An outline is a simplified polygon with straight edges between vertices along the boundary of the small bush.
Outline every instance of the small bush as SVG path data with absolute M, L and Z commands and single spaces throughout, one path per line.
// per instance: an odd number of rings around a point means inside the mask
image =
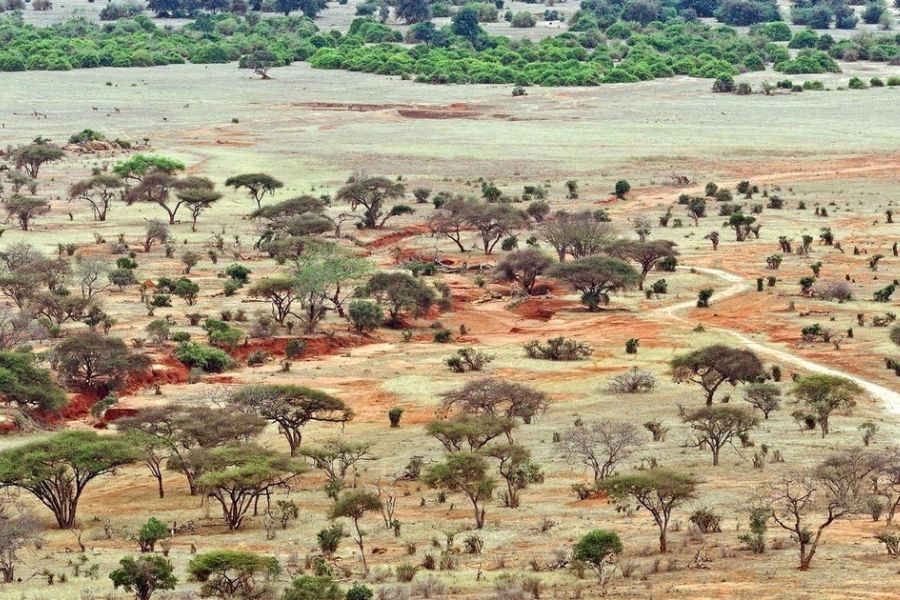
M 630 394 L 651 392 L 657 386 L 657 381 L 655 377 L 652 373 L 633 367 L 628 371 L 613 377 L 607 386 L 607 390 L 612 393 L 630 393 Z
M 384 320 L 384 315 L 380 306 L 376 303 L 364 300 L 353 300 L 348 307 L 348 316 L 355 330 L 359 333 L 370 332 L 376 330 Z
M 523 345 L 527 358 L 557 361 L 568 361 L 583 360 L 591 357 L 592 349 L 590 345 L 582 343 L 570 338 L 561 337 L 549 338 L 545 344 L 541 344 L 539 340 L 532 340 Z
M 232 361 L 228 354 L 217 348 L 191 342 L 187 342 L 180 345 L 175 351 L 175 355 L 178 360 L 187 366 L 200 369 L 205 372 L 220 372 L 226 370 L 232 365 Z
M 395 571 L 398 581 L 406 583 L 413 580 L 419 568 L 409 563 L 403 563 L 395 567 Z
M 486 365 L 494 360 L 495 356 L 486 353 L 480 352 L 472 348 L 461 348 L 453 355 L 445 360 L 445 362 L 452 372 L 463 373 L 469 371 L 481 372 Z

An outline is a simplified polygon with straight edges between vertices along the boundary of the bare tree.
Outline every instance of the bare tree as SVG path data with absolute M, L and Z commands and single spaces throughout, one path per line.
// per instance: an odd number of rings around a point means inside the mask
M 19 553 L 29 546 L 38 544 L 42 541 L 39 534 L 41 527 L 39 520 L 28 510 L 5 500 L 0 506 L 0 579 L 5 583 L 12 583 L 15 578 L 15 569 L 20 561 Z
M 694 433 L 696 446 L 702 448 L 710 448 L 713 458 L 713 466 L 718 466 L 721 449 L 726 445 L 733 444 L 734 439 L 745 435 L 758 425 L 758 419 L 745 409 L 727 405 L 709 406 L 688 413 L 683 419 L 690 427 Z
M 790 532 L 799 550 L 800 570 L 809 570 L 824 531 L 838 519 L 862 511 L 868 493 L 862 483 L 876 468 L 875 464 L 859 451 L 852 451 L 829 459 L 813 470 L 786 475 L 774 485 L 771 497 L 772 517 L 776 524 Z M 816 524 L 812 516 L 814 512 L 825 513 Z
M 614 232 L 612 226 L 607 222 L 601 220 L 594 214 L 588 211 L 576 213 L 559 212 L 551 219 L 546 219 L 541 227 L 541 234 L 544 240 L 556 250 L 560 262 L 565 261 L 567 254 L 575 258 L 580 258 L 600 253 L 604 248 L 614 240 Z
M 561 446 L 565 458 L 585 464 L 592 470 L 595 483 L 614 475 L 616 468 L 638 450 L 643 444 L 642 436 L 638 427 L 632 424 L 604 420 L 590 422 L 571 428 L 562 435 Z

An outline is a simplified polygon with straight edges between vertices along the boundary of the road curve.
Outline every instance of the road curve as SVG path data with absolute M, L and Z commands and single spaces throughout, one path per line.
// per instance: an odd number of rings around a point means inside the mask
M 733 330 L 718 327 L 714 330 L 729 334 L 746 347 L 760 354 L 771 356 L 811 372 L 839 376 L 853 381 L 871 395 L 881 400 L 889 413 L 900 416 L 900 392 L 888 388 L 855 375 L 808 360 L 781 349 L 757 341 L 743 334 Z M 714 303 L 738 295 L 751 288 L 741 276 L 723 270 L 700 267 L 677 267 L 681 269 L 689 269 L 716 277 L 732 285 L 722 290 L 716 291 L 710 302 Z M 655 309 L 650 313 L 670 317 L 684 321 L 677 313 L 696 306 L 696 302 L 692 300 Z

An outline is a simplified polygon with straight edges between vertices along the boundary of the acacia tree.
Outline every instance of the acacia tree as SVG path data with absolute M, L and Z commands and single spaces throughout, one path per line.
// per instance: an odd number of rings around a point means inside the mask
M 205 456 L 211 449 L 238 442 L 247 442 L 264 430 L 266 421 L 258 416 L 244 412 L 237 414 L 230 408 L 214 408 L 200 404 L 188 406 L 180 405 L 159 406 L 143 409 L 135 415 L 122 418 L 116 422 L 118 427 L 127 432 L 134 432 L 154 437 L 161 441 L 167 451 L 166 468 L 182 472 L 187 480 L 191 496 L 197 494 L 197 479 L 203 474 Z
M 50 211 L 50 204 L 48 200 L 32 196 L 13 195 L 9 198 L 4 200 L 3 204 L 9 218 L 18 221 L 21 231 L 29 231 L 32 221 L 39 216 L 46 214 Z
M 246 189 L 248 194 L 256 203 L 257 209 L 261 209 L 261 203 L 262 199 L 266 194 L 273 195 L 275 191 L 283 186 L 283 182 L 265 173 L 249 173 L 230 177 L 225 182 L 225 186 L 232 187 L 236 190 L 242 188 Z
M 638 428 L 632 424 L 604 420 L 589 422 L 579 426 L 575 426 L 564 433 L 561 438 L 562 452 L 567 459 L 580 462 L 588 466 L 592 471 L 595 484 L 615 474 L 616 468 L 636 452 L 644 444 Z
M 673 510 L 694 498 L 697 482 L 693 477 L 663 469 L 653 469 L 639 474 L 612 476 L 598 483 L 598 489 L 608 494 L 612 499 L 621 502 L 630 498 L 650 512 L 659 530 L 659 547 L 661 553 L 667 553 L 667 532 Z
M 507 490 L 501 494 L 504 506 L 510 508 L 518 508 L 520 504 L 519 491 L 526 489 L 530 484 L 543 483 L 544 475 L 539 465 L 531 460 L 531 454 L 528 449 L 516 444 L 501 444 L 486 448 L 482 452 L 485 456 L 498 460 L 498 472 L 505 482 Z
M 165 497 L 163 467 L 170 455 L 169 446 L 162 438 L 137 430 L 132 430 L 125 434 L 129 442 L 139 453 L 140 459 L 147 467 L 151 474 L 157 480 L 158 495 L 161 499 Z
M 432 235 L 444 236 L 453 241 L 461 252 L 467 251 L 461 240 L 461 234 L 469 221 L 469 212 L 474 204 L 461 196 L 453 196 L 431 215 L 428 220 L 428 225 Z
M 105 221 L 110 207 L 114 198 L 120 195 L 121 190 L 124 186 L 124 182 L 118 175 L 99 174 L 86 179 L 78 181 L 70 186 L 68 193 L 70 200 L 80 200 L 88 203 L 91 208 L 94 221 Z
M 610 224 L 600 219 L 598 214 L 587 211 L 572 213 L 560 211 L 551 219 L 545 219 L 540 229 L 541 235 L 556 251 L 560 262 L 564 262 L 568 254 L 575 258 L 582 258 L 600 253 L 605 248 L 614 241 L 614 233 Z
M 363 490 L 350 490 L 340 496 L 330 510 L 330 518 L 335 519 L 344 517 L 352 520 L 356 533 L 356 541 L 359 548 L 364 571 L 364 575 L 368 576 L 368 567 L 364 547 L 364 535 L 360 527 L 360 522 L 367 512 L 378 511 L 382 510 L 382 503 L 377 494 Z
M 49 162 L 57 161 L 64 157 L 64 152 L 57 146 L 47 143 L 33 143 L 17 148 L 12 152 L 11 157 L 14 163 L 16 169 L 22 169 L 31 179 L 37 179 L 40 170 L 43 165 Z
M 690 412 L 683 417 L 684 422 L 688 424 L 694 433 L 696 446 L 700 448 L 707 448 L 712 452 L 713 466 L 718 466 L 721 449 L 728 444 L 733 444 L 734 438 L 743 436 L 747 434 L 758 425 L 758 419 L 749 412 L 742 408 L 726 405 L 709 406 Z
M 186 206 L 191 215 L 192 221 L 192 231 L 196 233 L 196 224 L 200 214 L 220 200 L 223 195 L 219 192 L 215 191 L 213 182 L 206 178 L 190 176 L 176 181 L 174 185 L 176 197 Z
M 424 281 L 403 272 L 378 272 L 371 277 L 364 289 L 366 295 L 373 297 L 381 304 L 387 305 L 390 322 L 394 324 L 400 323 L 400 313 L 405 310 L 413 312 L 417 316 L 422 315 L 431 307 L 435 300 L 435 293 Z
M 278 575 L 282 571 L 276 557 L 264 556 L 252 552 L 231 550 L 218 550 L 197 555 L 191 559 L 187 566 L 190 581 L 202 582 L 200 593 L 202 597 L 216 597 L 221 599 L 240 598 L 262 598 L 271 592 L 267 585 L 260 585 L 257 579 L 261 577 L 268 581 Z
M 57 411 L 67 403 L 68 399 L 65 391 L 55 383 L 49 371 L 37 366 L 35 355 L 29 352 L 16 352 L 0 351 L 0 402 L 8 404 L 14 404 L 23 409 L 36 409 L 47 412 Z
M 119 568 L 111 572 L 109 576 L 116 590 L 121 586 L 125 591 L 134 593 L 136 600 L 149 600 L 156 590 L 174 590 L 178 581 L 174 574 L 174 569 L 170 560 L 163 556 L 141 556 L 136 558 L 129 556 L 121 558 Z
M 460 414 L 447 419 L 440 419 L 428 422 L 425 428 L 427 433 L 439 441 L 448 452 L 458 452 L 467 447 L 469 451 L 474 452 L 482 448 L 495 439 L 504 435 L 509 436 L 511 431 L 515 427 L 515 423 L 510 417 L 503 417 L 487 414 Z
M 867 496 L 861 483 L 876 469 L 875 464 L 858 452 L 831 457 L 813 470 L 786 475 L 773 485 L 770 501 L 772 518 L 782 528 L 792 533 L 792 537 L 799 549 L 800 570 L 809 570 L 825 529 L 841 518 L 863 510 Z M 813 511 L 825 513 L 823 518 L 816 526 L 809 523 Z
M 441 410 L 444 415 L 454 410 L 461 414 L 480 415 L 487 415 L 512 419 L 520 419 L 529 425 L 537 414 L 546 411 L 549 405 L 548 395 L 527 385 L 489 377 L 468 382 L 460 388 L 441 394 L 442 401 Z M 508 441 L 512 443 L 511 429 L 507 434 Z
M 343 305 L 352 289 L 350 284 L 361 280 L 370 271 L 370 263 L 364 259 L 350 256 L 329 245 L 317 252 L 298 258 L 295 262 L 293 272 L 296 303 L 300 305 L 301 311 L 292 310 L 291 314 L 303 324 L 306 333 L 313 333 L 321 320 L 330 308 L 334 310 L 340 315 L 344 315 Z
M 287 318 L 291 315 L 293 303 L 296 299 L 295 282 L 293 278 L 285 275 L 279 275 L 272 277 L 268 277 L 258 280 L 249 288 L 248 293 L 251 297 L 267 299 L 271 304 L 272 316 L 279 325 L 284 326 Z
M 453 492 L 463 493 L 471 502 L 474 510 L 476 530 L 483 528 L 485 519 L 485 508 L 482 504 L 491 499 L 497 484 L 496 480 L 488 474 L 488 465 L 484 458 L 477 454 L 469 452 L 457 452 L 447 455 L 444 462 L 428 467 L 422 476 L 422 481 L 427 485 Z
M 768 420 L 770 413 L 778 409 L 780 404 L 781 390 L 777 385 L 770 383 L 755 383 L 747 386 L 744 391 L 745 400 L 755 408 L 759 410 L 764 414 L 764 418 Z
M 166 213 L 168 217 L 168 223 L 173 226 L 176 222 L 176 216 L 181 207 L 187 205 L 192 215 L 192 230 L 196 230 L 196 220 L 203 211 L 221 198 L 221 194 L 214 191 L 212 182 L 205 178 L 189 176 L 180 179 L 168 172 L 160 170 L 154 170 L 143 175 L 138 184 L 128 189 L 122 198 L 128 206 L 138 203 L 147 203 L 159 205 Z M 177 202 L 171 203 L 171 195 L 174 191 Z
M 33 495 L 52 512 L 60 529 L 74 528 L 78 503 L 85 488 L 95 478 L 111 472 L 120 466 L 134 462 L 138 457 L 134 449 L 122 438 L 107 436 L 102 437 L 93 432 L 83 431 L 66 431 L 36 442 L 32 442 L 0 452 L 0 486 L 18 487 L 27 491 Z
M 601 530 L 594 530 L 582 537 L 573 548 L 573 558 L 589 565 L 597 573 L 603 596 L 605 593 L 605 588 L 615 568 L 613 563 L 616 555 L 622 553 L 623 547 L 618 535 L 612 532 Z
M 65 384 L 71 386 L 83 386 L 100 390 L 108 393 L 121 385 L 130 375 L 142 372 L 150 366 L 150 360 L 146 355 L 133 352 L 129 349 L 123 340 L 91 332 L 84 332 L 67 337 L 52 351 L 51 362 Z
M 276 424 L 288 443 L 291 457 L 296 455 L 302 441 L 302 430 L 310 422 L 337 423 L 343 424 L 353 419 L 353 411 L 341 400 L 322 391 L 302 386 L 269 384 L 246 386 L 240 389 L 229 397 L 229 402 L 243 411 L 251 412 L 268 421 Z
M 381 228 L 389 218 L 412 210 L 402 205 L 396 205 L 385 214 L 386 204 L 392 200 L 402 198 L 405 192 L 404 184 L 392 181 L 384 177 L 368 177 L 363 175 L 351 177 L 345 186 L 340 189 L 335 196 L 338 201 L 347 203 L 353 212 L 362 207 L 362 215 L 360 222 L 364 228 L 369 229 Z
M 231 444 L 211 449 L 204 457 L 203 473 L 196 481 L 199 490 L 217 501 L 221 506 L 225 522 L 231 531 L 239 529 L 247 513 L 263 496 L 268 497 L 273 489 L 285 486 L 306 469 L 302 462 L 255 445 L 245 444 Z
M 151 219 L 146 223 L 143 244 L 144 253 L 149 253 L 155 243 L 165 244 L 168 240 L 169 236 L 169 232 L 168 225 L 162 221 L 157 219 Z
M 639 282 L 640 278 L 638 273 L 629 265 L 620 259 L 614 257 L 594 255 L 565 262 L 558 263 L 549 268 L 547 272 L 548 276 L 564 282 L 582 294 L 581 301 L 592 312 L 597 311 L 600 305 L 605 305 L 609 303 L 609 296 L 612 292 L 633 287 Z
M 478 231 L 482 243 L 482 247 L 485 255 L 490 255 L 498 242 L 504 237 L 517 229 L 528 225 L 528 218 L 525 212 L 508 204 L 473 203 L 467 212 L 467 223 Z
M 185 170 L 185 165 L 181 162 L 164 156 L 152 155 L 136 154 L 123 161 L 120 162 L 113 166 L 113 172 L 126 181 L 135 182 L 140 183 L 147 174 L 154 173 L 159 173 L 173 175 L 177 172 Z
M 832 413 L 842 410 L 850 411 L 856 404 L 856 397 L 862 393 L 862 388 L 852 381 L 839 376 L 814 374 L 802 377 L 796 382 L 792 391 L 798 402 L 803 402 L 812 412 L 821 431 L 823 439 L 829 432 L 829 420 Z
M 668 240 L 655 240 L 650 242 L 644 241 L 626 241 L 615 244 L 610 248 L 611 254 L 623 259 L 631 261 L 640 267 L 640 277 L 638 281 L 638 289 L 643 290 L 644 281 L 648 273 L 663 259 L 676 257 L 679 253 L 674 249 L 675 243 Z
M 716 392 L 721 385 L 726 382 L 733 386 L 738 384 L 756 381 L 765 373 L 760 359 L 751 351 L 717 344 L 684 354 L 676 355 L 670 362 L 670 371 L 676 383 L 691 382 L 699 384 L 706 393 L 706 405 L 711 407 Z
M 362 461 L 369 461 L 377 459 L 371 453 L 372 444 L 352 442 L 348 442 L 341 440 L 331 440 L 323 445 L 316 447 L 305 447 L 299 451 L 304 456 L 310 459 L 314 467 L 324 472 L 328 480 L 326 491 L 330 497 L 335 498 L 340 489 L 342 489 L 347 473 Z
M 533 291 L 537 278 L 551 266 L 552 262 L 549 257 L 539 250 L 534 248 L 529 248 L 521 250 L 516 250 L 503 257 L 494 268 L 494 275 L 498 280 L 506 282 L 515 282 L 520 285 L 524 294 L 531 295 Z

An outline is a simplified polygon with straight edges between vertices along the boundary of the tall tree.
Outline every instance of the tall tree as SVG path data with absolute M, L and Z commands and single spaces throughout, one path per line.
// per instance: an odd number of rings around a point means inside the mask
M 721 449 L 728 444 L 733 444 L 735 438 L 747 434 L 758 425 L 758 419 L 745 409 L 728 405 L 709 406 L 687 413 L 683 418 L 684 422 L 688 424 L 694 433 L 696 445 L 701 448 L 707 448 L 712 452 L 713 466 L 718 466 Z
M 435 300 L 435 293 L 425 282 L 406 273 L 400 272 L 379 272 L 372 276 L 365 287 L 366 295 L 373 297 L 381 304 L 387 304 L 390 322 L 396 324 L 400 322 L 400 313 L 405 310 L 413 312 L 417 316 L 422 315 L 431 307 Z
M 330 308 L 336 311 L 343 317 L 343 305 L 352 290 L 352 283 L 360 281 L 369 271 L 371 267 L 368 261 L 347 254 L 331 245 L 296 259 L 293 270 L 296 304 L 300 304 L 300 311 L 292 310 L 291 314 L 298 318 L 303 325 L 305 332 L 312 333 Z
M 676 355 L 670 362 L 670 371 L 676 384 L 688 381 L 700 385 L 706 393 L 706 406 L 712 405 L 716 391 L 724 382 L 736 387 L 737 383 L 747 383 L 755 381 L 764 374 L 763 366 L 759 359 L 752 351 L 716 344 L 684 354 Z
M 659 530 L 659 547 L 661 553 L 667 553 L 667 535 L 672 513 L 675 509 L 695 497 L 697 481 L 690 476 L 662 469 L 653 469 L 640 474 L 612 476 L 598 483 L 598 489 L 606 493 L 615 500 L 622 501 L 630 498 L 650 512 Z
M 591 469 L 595 483 L 614 475 L 618 466 L 636 452 L 643 444 L 639 429 L 635 425 L 604 420 L 590 422 L 573 427 L 563 434 L 561 440 L 564 455 L 568 460 L 583 463 Z
M 109 576 L 116 590 L 121 586 L 125 591 L 134 593 L 136 600 L 150 600 L 153 593 L 159 590 L 174 590 L 178 581 L 174 574 L 174 569 L 170 560 L 163 556 L 143 556 L 136 558 L 128 556 L 121 558 L 119 568 L 111 572 Z
M 247 513 L 263 496 L 267 497 L 273 489 L 285 486 L 307 468 L 303 463 L 290 457 L 251 444 L 233 444 L 212 449 L 204 455 L 203 473 L 197 480 L 197 489 L 219 502 L 226 523 L 231 531 L 239 529 Z
M 18 221 L 21 231 L 29 231 L 33 220 L 39 216 L 42 216 L 50 211 L 50 204 L 48 200 L 32 196 L 25 196 L 16 194 L 2 201 L 9 218 Z
M 181 162 L 164 156 L 136 154 L 123 161 L 120 162 L 113 166 L 113 172 L 123 179 L 127 181 L 140 183 L 146 175 L 153 173 L 166 174 L 172 176 L 177 172 L 185 170 L 185 165 Z
M 22 408 L 37 409 L 50 412 L 58 410 L 68 402 L 66 392 L 55 383 L 49 371 L 37 366 L 35 355 L 29 352 L 16 352 L 0 351 L 0 398 L 0 402 L 15 404 Z
M 343 517 L 348 518 L 353 522 L 356 533 L 356 541 L 359 548 L 364 571 L 364 575 L 368 575 L 368 566 L 365 554 L 363 533 L 360 527 L 360 521 L 367 512 L 380 511 L 383 505 L 377 494 L 363 490 L 349 490 L 339 497 L 331 509 L 330 517 L 334 519 Z
M 189 406 L 179 405 L 160 406 L 143 409 L 135 415 L 120 419 L 116 423 L 119 428 L 127 432 L 134 432 L 155 437 L 163 443 L 169 454 L 166 460 L 167 468 L 179 471 L 185 475 L 192 496 L 198 492 L 197 481 L 203 473 L 205 456 L 211 449 L 238 442 L 247 442 L 262 431 L 266 422 L 260 417 L 244 412 L 236 414 L 231 408 L 212 408 L 206 405 L 197 404 Z
M 100 436 L 93 432 L 81 431 L 66 431 L 42 440 L 25 444 L 0 452 L 0 486 L 18 487 L 32 494 L 53 513 L 60 529 L 68 529 L 75 526 L 76 514 L 79 501 L 87 485 L 96 478 L 112 471 L 120 466 L 134 462 L 138 457 L 135 449 L 120 437 Z
M 615 240 L 613 228 L 609 223 L 599 219 L 597 214 L 586 211 L 575 213 L 560 211 L 550 219 L 545 219 L 540 229 L 542 237 L 556 250 L 560 262 L 564 262 L 568 254 L 575 258 L 582 258 L 600 253 Z
M 792 392 L 799 402 L 803 403 L 812 410 L 820 429 L 823 439 L 829 432 L 829 420 L 832 413 L 842 410 L 851 410 L 856 404 L 856 398 L 863 392 L 862 388 L 851 380 L 839 376 L 814 374 L 802 377 L 795 384 Z
M 582 294 L 581 300 L 587 307 L 589 311 L 597 311 L 601 305 L 609 304 L 609 296 L 612 292 L 633 287 L 639 282 L 640 276 L 632 267 L 623 261 L 613 257 L 595 255 L 555 264 L 547 272 L 548 276 L 564 282 Z
M 16 168 L 25 171 L 29 177 L 36 180 L 42 166 L 47 163 L 59 160 L 64 157 L 64 152 L 57 146 L 47 143 L 32 143 L 13 150 L 11 157 Z
M 398 212 L 398 205 L 385 212 L 386 206 L 389 201 L 402 198 L 405 192 L 404 184 L 392 181 L 384 177 L 370 177 L 362 175 L 352 177 L 336 194 L 337 200 L 348 204 L 353 212 L 362 207 L 363 214 L 360 221 L 365 229 L 382 228 L 387 219 L 403 212 Z
M 229 402 L 242 410 L 251 412 L 268 421 L 277 424 L 279 430 L 288 442 L 291 456 L 296 456 L 302 440 L 302 430 L 309 422 L 336 423 L 344 424 L 353 418 L 353 412 L 342 400 L 322 391 L 302 386 L 269 384 L 247 386 L 240 389 L 229 397 Z
M 472 504 L 474 512 L 476 529 L 483 528 L 485 520 L 485 510 L 483 503 L 491 499 L 497 484 L 496 480 L 488 474 L 488 465 L 485 459 L 477 454 L 466 452 L 458 452 L 447 455 L 444 462 L 428 467 L 422 477 L 422 481 L 430 486 L 464 494 Z
M 401 19 L 410 24 L 427 21 L 431 18 L 431 13 L 430 8 L 426 0 L 399 0 L 396 6 L 395 13 L 397 18 Z
M 90 332 L 74 334 L 62 341 L 52 352 L 51 360 L 53 365 L 58 371 L 63 382 L 68 385 L 90 387 L 108 393 L 121 385 L 130 375 L 144 371 L 150 366 L 150 360 L 146 355 L 132 352 L 121 339 Z
M 221 199 L 222 194 L 214 189 L 214 185 L 212 181 L 206 178 L 192 176 L 178 180 L 175 184 L 175 195 L 187 208 L 191 215 L 192 221 L 192 231 L 196 233 L 196 226 L 197 220 L 202 213 Z
M 538 249 L 532 248 L 528 248 L 521 250 L 516 250 L 505 256 L 495 265 L 494 275 L 498 280 L 506 282 L 515 282 L 519 284 L 524 294 L 530 295 L 533 291 L 537 278 L 551 266 L 552 262 L 550 258 Z
M 215 597 L 223 599 L 240 598 L 262 598 L 273 595 L 268 585 L 259 583 L 258 579 L 262 578 L 268 581 L 281 573 L 281 568 L 276 557 L 260 555 L 252 552 L 236 550 L 217 550 L 197 555 L 191 559 L 187 566 L 189 580 L 202 583 L 200 593 L 202 597 Z
M 610 247 L 610 253 L 616 256 L 633 262 L 640 267 L 640 278 L 638 282 L 638 289 L 643 290 L 644 281 L 647 275 L 662 259 L 677 256 L 678 252 L 674 249 L 675 243 L 668 240 L 640 241 L 633 241 L 629 240 L 615 244 Z
M 490 255 L 498 242 L 504 237 L 516 230 L 528 226 L 528 218 L 525 212 L 508 204 L 502 203 L 486 203 L 476 204 L 472 203 L 467 212 L 467 223 L 478 232 L 481 239 L 484 255 Z
M 261 202 L 263 197 L 267 194 L 274 195 L 274 191 L 283 187 L 283 182 L 265 173 L 250 173 L 229 177 L 225 182 L 226 186 L 235 188 L 235 190 L 242 188 L 246 189 L 249 195 L 256 203 L 257 209 L 261 209 Z
M 91 208 L 94 220 L 104 222 L 106 218 L 113 199 L 120 195 L 121 190 L 124 186 L 124 182 L 118 175 L 99 174 L 86 179 L 78 181 L 70 186 L 68 193 L 70 200 L 78 200 L 88 203 Z
M 466 414 L 500 416 L 512 419 L 518 418 L 529 425 L 536 415 L 547 410 L 549 403 L 548 395 L 527 385 L 490 377 L 471 381 L 460 388 L 441 394 L 442 401 L 441 411 L 445 414 L 455 411 Z M 510 442 L 512 442 L 511 433 L 507 433 Z

